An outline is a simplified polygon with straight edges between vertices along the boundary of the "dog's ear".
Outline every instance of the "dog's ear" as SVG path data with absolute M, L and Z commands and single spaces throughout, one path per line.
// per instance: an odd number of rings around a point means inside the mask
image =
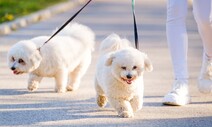
M 31 59 L 30 60 L 32 63 L 34 68 L 37 68 L 39 66 L 42 59 L 42 58 L 39 51 L 40 50 L 36 50 L 32 55 Z
M 145 71 L 151 72 L 153 69 L 152 63 L 146 54 L 144 54 L 144 67 L 145 65 L 144 69 L 145 67 Z
M 108 58 L 106 60 L 105 64 L 106 66 L 110 66 L 112 63 L 114 58 L 115 58 L 114 54 L 110 54 Z

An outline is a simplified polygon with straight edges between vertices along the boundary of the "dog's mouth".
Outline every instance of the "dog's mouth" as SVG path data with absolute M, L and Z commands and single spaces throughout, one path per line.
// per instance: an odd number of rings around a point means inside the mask
M 13 74 L 18 75 L 23 73 L 23 72 L 15 70 L 13 70 Z
M 133 79 L 130 79 L 120 78 L 129 85 L 131 85 L 133 81 Z

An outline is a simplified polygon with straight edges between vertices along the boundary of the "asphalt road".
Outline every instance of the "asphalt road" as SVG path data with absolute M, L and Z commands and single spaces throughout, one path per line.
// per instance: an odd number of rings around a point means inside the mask
M 144 78 L 144 104 L 143 109 L 136 113 L 134 118 L 119 118 L 113 108 L 107 105 L 105 109 L 99 109 L 95 101 L 94 78 L 95 67 L 98 56 L 98 48 L 101 40 L 111 33 L 116 33 L 123 37 L 125 37 L 134 42 L 133 36 L 133 24 L 130 0 L 95 0 L 73 21 L 88 25 L 96 34 L 96 49 L 93 55 L 92 63 L 83 79 L 80 87 L 78 91 L 59 94 L 54 92 L 54 80 L 46 78 L 42 81 L 38 90 L 34 92 L 27 92 L 27 81 L 28 75 L 26 74 L 19 76 L 13 75 L 7 66 L 6 59 L 7 52 L 11 46 L 18 41 L 42 35 L 50 35 L 55 28 L 58 27 L 77 11 L 79 6 L 66 12 L 56 15 L 49 19 L 17 30 L 8 35 L 0 36 L 0 126 L 30 127 L 37 126 L 93 126 L 103 126 L 107 127 L 111 126 L 130 127 L 206 127 L 212 127 L 212 94 L 208 95 L 200 94 L 197 89 L 197 77 L 200 70 L 202 46 L 195 22 L 192 15 L 192 9 L 190 6 L 187 21 L 189 40 L 189 46 L 188 57 L 190 77 L 189 81 L 190 87 L 190 91 L 192 98 L 192 103 L 183 107 L 175 106 L 164 106 L 161 102 L 163 97 L 170 89 L 172 82 L 173 76 L 170 57 L 166 41 L 165 29 L 166 15 L 166 0 L 140 0 L 136 1 L 136 11 L 140 45 L 140 50 L 148 54 L 153 63 L 154 71 L 150 73 L 145 73 Z

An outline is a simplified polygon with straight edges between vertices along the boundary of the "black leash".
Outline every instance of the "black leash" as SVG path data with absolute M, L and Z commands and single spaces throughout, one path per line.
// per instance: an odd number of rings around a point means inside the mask
M 137 29 L 136 19 L 135 12 L 135 2 L 136 1 L 132 0 L 132 10 L 133 14 L 134 26 L 134 31 L 135 45 L 136 49 L 139 49 L 138 34 Z
M 67 21 L 52 35 L 48 40 L 43 43 L 43 45 L 42 45 L 37 49 L 40 50 L 40 48 L 50 41 L 53 37 L 59 33 L 65 26 L 69 23 L 82 11 L 92 0 L 90 0 L 78 11 Z
M 92 0 L 88 0 L 88 2 L 78 11 L 67 21 L 55 32 L 52 36 L 39 47 L 38 50 L 40 50 L 40 48 L 50 41 L 55 35 L 56 35 L 69 23 L 84 9 Z M 135 9 L 135 2 L 136 1 L 132 0 L 132 10 L 133 14 L 134 26 L 134 30 L 135 44 L 136 49 L 139 49 L 138 37 L 137 26 L 136 22 Z

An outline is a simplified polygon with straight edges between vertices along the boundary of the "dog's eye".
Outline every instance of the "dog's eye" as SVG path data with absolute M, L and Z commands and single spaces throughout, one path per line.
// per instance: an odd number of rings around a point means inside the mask
M 137 66 L 133 66 L 133 70 L 137 69 Z
M 124 70 L 126 70 L 126 67 L 122 66 L 121 68 Z
M 13 62 L 16 60 L 14 59 L 16 58 L 12 57 L 11 60 Z
M 18 63 L 22 64 L 26 64 L 25 63 L 21 58 L 20 60 L 19 58 Z

